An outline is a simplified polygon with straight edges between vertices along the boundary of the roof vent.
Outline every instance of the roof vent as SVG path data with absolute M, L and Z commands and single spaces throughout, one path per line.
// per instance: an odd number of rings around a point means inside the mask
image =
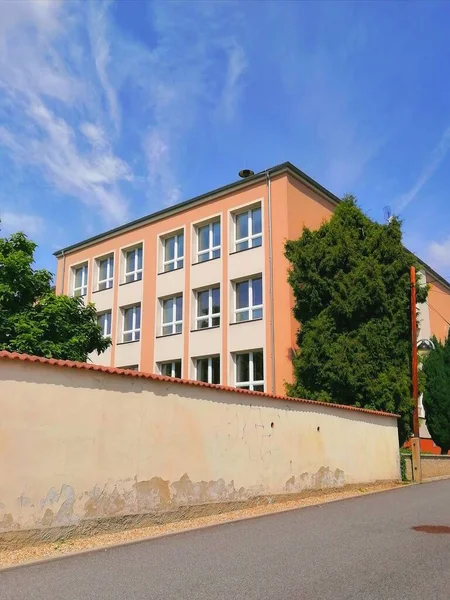
M 254 171 L 253 171 L 249 169 L 244 169 L 240 171 L 239 172 L 239 177 L 241 177 L 243 179 L 247 178 L 254 175 Z

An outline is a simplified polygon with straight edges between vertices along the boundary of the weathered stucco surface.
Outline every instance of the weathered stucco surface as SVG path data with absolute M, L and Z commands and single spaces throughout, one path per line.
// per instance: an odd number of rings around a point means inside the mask
M 150 380 L 27 362 L 0 359 L 0 537 L 25 530 L 47 530 L 51 528 L 71 528 L 105 518 L 120 519 L 138 515 L 174 513 L 181 519 L 187 507 L 237 503 L 254 498 L 357 483 L 399 479 L 397 419 L 324 406 L 285 401 L 178 383 Z

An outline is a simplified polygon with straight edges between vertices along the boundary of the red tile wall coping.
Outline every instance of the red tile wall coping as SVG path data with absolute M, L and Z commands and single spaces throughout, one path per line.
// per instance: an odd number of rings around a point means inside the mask
M 397 414 L 356 407 L 306 399 L 290 397 L 248 390 L 227 386 L 206 383 L 193 380 L 179 379 L 161 375 L 132 370 L 73 361 L 41 357 L 5 351 L 0 351 L 0 359 L 14 360 L 18 360 L 26 362 L 38 363 L 66 368 L 74 368 L 84 370 L 101 372 L 113 375 L 117 375 L 147 379 L 155 381 L 162 381 L 175 383 L 183 385 L 189 385 L 210 388 L 216 390 L 261 397 L 284 401 L 292 401 L 335 408 L 351 411 L 362 412 L 379 416 L 400 418 Z

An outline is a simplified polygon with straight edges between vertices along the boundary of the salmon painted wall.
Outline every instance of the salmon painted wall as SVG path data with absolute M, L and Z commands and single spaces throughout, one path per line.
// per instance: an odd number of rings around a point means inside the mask
M 430 287 L 428 297 L 429 314 L 431 334 L 435 336 L 442 341 L 447 337 L 449 331 L 450 315 L 450 290 L 441 283 L 434 281 L 434 277 L 427 276 L 428 281 L 433 280 L 433 282 L 429 283 Z
M 156 332 L 157 295 L 156 291 L 158 272 L 158 236 L 174 231 L 184 229 L 185 237 L 184 283 L 186 292 L 183 298 L 184 325 L 183 330 L 184 341 L 183 366 L 183 377 L 189 378 L 188 342 L 188 333 L 190 326 L 191 303 L 190 282 L 192 259 L 191 235 L 193 224 L 209 219 L 213 215 L 221 214 L 222 256 L 228 256 L 230 231 L 230 212 L 244 205 L 260 201 L 262 206 L 263 222 L 266 229 L 267 185 L 263 182 L 186 209 L 180 212 L 141 226 L 135 230 L 119 234 L 104 241 L 98 242 L 89 247 L 74 251 L 58 259 L 56 286 L 56 293 L 69 293 L 71 268 L 75 265 L 88 261 L 89 265 L 89 278 L 86 302 L 95 302 L 95 291 L 93 294 L 93 267 L 95 258 L 115 251 L 114 274 L 114 296 L 112 312 L 112 339 L 117 341 L 118 313 L 118 295 L 120 276 L 120 262 L 119 258 L 121 249 L 143 242 L 143 288 L 141 312 L 141 345 L 140 370 L 154 372 L 154 340 Z M 226 333 L 229 315 L 229 301 L 228 286 L 223 283 L 228 282 L 227 261 L 223 260 L 222 272 L 218 273 L 217 280 L 221 282 L 222 330 L 223 337 L 221 369 L 224 382 L 228 366 Z M 267 248 L 267 235 L 263 235 L 263 249 Z M 265 347 L 265 369 L 268 374 L 267 357 L 268 353 Z M 112 347 L 111 365 L 114 365 L 114 347 Z M 268 307 L 268 298 L 266 294 L 265 300 Z M 263 273 L 263 280 L 267 279 Z
M 292 371 L 291 352 L 296 346 L 296 339 L 298 324 L 293 315 L 294 298 L 290 287 L 287 281 L 289 263 L 284 256 L 284 247 L 286 240 L 298 238 L 301 234 L 304 226 L 315 230 L 325 221 L 329 219 L 333 213 L 334 205 L 291 176 L 285 179 L 286 193 L 286 208 L 279 207 L 273 203 L 274 223 L 273 231 L 274 255 L 275 354 L 276 358 L 276 387 L 277 393 L 285 393 L 285 382 L 292 382 L 293 378 Z

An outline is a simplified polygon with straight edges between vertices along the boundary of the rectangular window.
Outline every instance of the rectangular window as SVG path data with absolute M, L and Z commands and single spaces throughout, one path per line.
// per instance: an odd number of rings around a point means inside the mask
M 247 321 L 262 318 L 263 312 L 262 285 L 262 277 L 259 276 L 245 281 L 236 282 L 235 287 L 235 322 Z
M 182 329 L 182 322 L 183 314 L 182 316 L 183 307 L 182 296 L 180 295 L 162 301 L 162 336 L 178 333 L 181 333 Z
M 138 365 L 134 364 L 136 365 L 130 365 L 118 367 L 118 368 L 122 369 L 133 370 L 139 370 L 138 367 Z
M 196 316 L 197 329 L 201 329 L 220 325 L 220 287 L 218 286 L 197 292 L 197 318 Z
M 111 321 L 112 315 L 111 311 L 105 311 L 107 312 L 100 313 L 98 314 L 97 319 L 98 323 L 100 326 L 102 331 L 102 335 L 105 337 L 110 337 L 111 335 Z
M 215 384 L 220 384 L 220 356 L 210 356 L 196 359 L 196 379 L 203 382 Z
M 181 268 L 184 266 L 184 233 L 182 232 L 173 236 L 165 238 L 163 241 L 164 247 L 164 252 L 163 271 L 166 272 Z
M 112 254 L 111 256 L 98 260 L 98 290 L 103 290 L 111 288 L 113 286 L 114 264 L 114 257 Z
M 73 269 L 74 279 L 73 291 L 73 295 L 77 297 L 80 296 L 84 296 L 87 294 L 88 276 L 88 264 L 83 265 Z
M 263 354 L 262 349 L 245 353 L 240 353 L 235 355 L 235 364 L 236 374 L 235 379 L 236 387 L 257 391 L 264 391 L 264 377 Z
M 235 216 L 235 248 L 236 252 L 262 245 L 262 232 L 261 207 L 257 207 L 244 212 L 238 213 Z
M 160 373 L 165 376 L 177 378 L 181 378 L 181 360 L 176 360 L 160 363 L 159 366 Z
M 131 250 L 125 252 L 125 274 L 124 279 L 126 283 L 137 281 L 142 279 L 142 259 L 143 253 L 142 245 Z
M 129 342 L 136 341 L 140 340 L 141 310 L 141 305 L 137 304 L 124 309 L 123 310 L 123 342 Z
M 220 228 L 220 221 L 218 220 L 197 228 L 197 262 L 202 262 L 221 257 L 220 256 L 221 235 Z

